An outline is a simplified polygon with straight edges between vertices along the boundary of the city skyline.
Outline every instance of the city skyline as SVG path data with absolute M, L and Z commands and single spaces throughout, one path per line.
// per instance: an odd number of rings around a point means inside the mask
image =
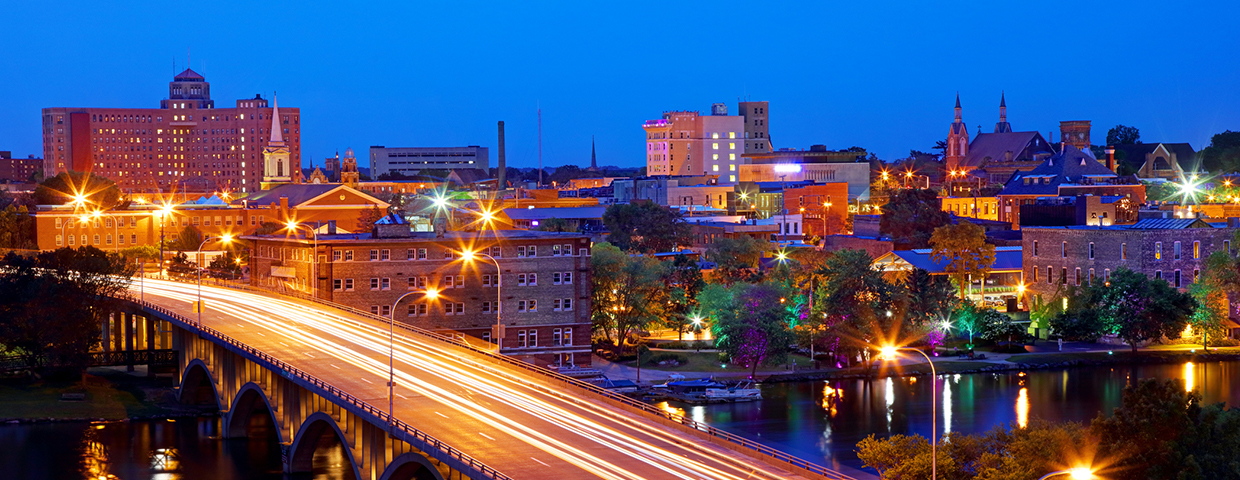
M 0 89 L 21 94 L 0 97 L 0 147 L 19 157 L 40 153 L 39 110 L 56 106 L 150 108 L 165 96 L 165 84 L 187 65 L 207 77 L 221 102 L 280 92 L 284 103 L 306 109 L 305 152 L 315 165 L 346 147 L 362 153 L 370 146 L 495 146 L 495 121 L 508 124 L 508 165 L 533 168 L 538 162 L 538 110 L 541 106 L 543 166 L 588 165 L 593 135 L 600 165 L 644 166 L 641 123 L 672 110 L 709 111 L 711 103 L 725 103 L 734 115 L 738 99 L 770 101 L 772 145 L 802 150 L 819 143 L 835 150 L 859 145 L 887 160 L 905 157 L 910 149 L 928 151 L 946 136 L 956 92 L 960 93 L 966 125 L 986 131 L 997 120 L 999 95 L 1005 93 L 1014 130 L 1051 132 L 1061 120 L 1092 120 L 1097 140 L 1115 124 L 1137 126 L 1145 141 L 1188 142 L 1200 151 L 1214 134 L 1240 126 L 1239 94 L 1228 87 L 1240 80 L 1240 67 L 1210 60 L 1226 54 L 1226 30 L 1220 22 L 1235 5 L 1189 6 L 1171 13 L 1135 6 L 1122 12 L 1084 4 L 1030 33 L 1006 21 L 1022 9 L 977 4 L 948 11 L 931 6 L 914 6 L 891 12 L 858 6 L 771 8 L 763 26 L 735 22 L 737 8 L 673 6 L 658 16 L 645 17 L 637 10 L 522 8 L 499 5 L 473 11 L 448 7 L 362 7 L 316 17 L 306 10 L 265 6 L 245 10 L 258 26 L 252 35 L 178 35 L 156 9 L 123 9 L 81 3 L 81 14 L 67 19 L 20 4 L 11 7 L 19 21 L 10 29 L 11 57 L 0 69 Z M 135 45 L 121 58 L 73 45 L 88 44 L 96 33 L 112 37 L 107 44 Z M 230 25 L 237 10 L 225 7 L 202 12 L 204 28 Z M 805 18 L 852 18 L 844 22 L 823 21 L 822 28 L 777 28 Z M 428 24 L 406 22 L 423 16 L 466 20 Z M 1134 27 L 1160 23 L 1171 36 Z M 65 34 L 47 37 L 36 33 L 55 26 Z M 146 46 L 152 35 L 163 38 L 158 46 Z M 1044 10 L 1063 13 L 1067 3 Z M 562 35 L 539 34 L 554 26 Z M 644 43 L 660 37 L 663 47 Z

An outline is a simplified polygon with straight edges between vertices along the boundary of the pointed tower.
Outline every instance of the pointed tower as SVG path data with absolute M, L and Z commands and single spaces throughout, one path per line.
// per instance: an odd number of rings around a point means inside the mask
M 290 150 L 284 141 L 278 106 L 278 98 L 273 98 L 273 112 L 271 116 L 271 125 L 268 144 L 263 150 L 264 167 L 261 188 L 267 190 L 275 186 L 292 182 L 293 178 Z
M 1011 127 L 1006 118 L 1006 113 L 1005 94 L 1001 92 L 1001 100 L 999 108 L 1000 115 L 999 120 L 995 127 L 994 133 L 1011 133 L 1012 131 Z
M 967 127 L 962 119 L 962 110 L 959 97 L 957 93 L 955 108 L 955 118 L 951 126 L 947 140 L 944 159 L 946 167 L 949 173 L 958 169 L 963 168 L 962 164 L 968 151 L 969 141 L 969 135 L 967 131 Z
M 352 148 L 347 148 L 341 164 L 341 170 L 340 177 L 341 183 L 356 189 L 360 181 L 360 173 L 358 169 L 357 162 Z
M 592 136 L 591 160 L 591 164 L 587 171 L 593 172 L 598 171 L 596 156 L 596 150 L 595 145 L 594 136 Z

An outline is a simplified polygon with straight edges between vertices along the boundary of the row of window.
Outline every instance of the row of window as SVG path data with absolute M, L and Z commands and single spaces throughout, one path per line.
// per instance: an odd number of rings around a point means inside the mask
M 444 275 L 440 284 L 441 289 L 460 288 L 465 288 L 464 275 Z M 370 277 L 369 282 L 371 291 L 391 290 L 391 277 Z M 553 285 L 572 285 L 573 272 L 552 272 L 552 281 Z M 409 276 L 407 280 L 408 289 L 427 289 L 429 276 Z M 350 278 L 333 279 L 333 291 L 354 291 L 354 279 Z M 517 274 L 517 286 L 538 286 L 537 273 L 522 274 Z M 500 275 L 484 274 L 481 278 L 483 287 L 500 286 Z M 305 249 L 296 249 L 293 253 L 300 253 Z M 111 235 L 108 235 L 109 245 L 111 240 Z
M 1154 242 L 1153 256 L 1155 260 L 1163 260 L 1163 242 Z M 1178 260 L 1182 259 L 1182 250 L 1180 241 L 1174 241 L 1172 249 L 1173 260 Z M 1202 250 L 1200 241 L 1193 241 L 1192 250 L 1192 259 L 1198 259 L 1202 258 Z M 1128 260 L 1127 249 L 1127 243 L 1121 243 L 1119 251 L 1119 256 L 1121 260 Z M 1095 243 L 1089 241 L 1088 248 L 1088 259 L 1094 259 L 1096 254 Z M 1032 255 L 1037 258 L 1040 252 L 1039 247 L 1039 241 L 1035 240 L 1032 243 Z M 1061 242 L 1061 258 L 1067 258 L 1067 250 L 1068 242 Z M 1228 254 L 1232 253 L 1230 240 L 1223 240 L 1223 248 Z
M 104 243 L 101 243 L 101 234 L 93 234 L 93 243 L 88 243 L 89 235 L 81 235 L 81 245 L 113 245 L 113 234 L 107 234 L 103 237 Z M 55 242 L 56 246 L 62 246 L 66 238 L 69 246 L 74 246 L 77 236 L 73 235 L 64 235 L 58 234 L 55 238 Z M 119 235 L 115 238 L 120 246 L 126 244 L 126 237 L 123 235 Z M 136 233 L 130 236 L 130 244 L 137 245 L 138 243 Z
M 457 316 L 466 314 L 465 302 L 436 302 L 445 316 Z M 407 305 L 407 316 L 414 317 L 422 317 L 427 316 L 430 309 L 428 301 L 419 303 L 412 303 Z M 552 303 L 552 312 L 573 311 L 573 301 L 570 297 L 561 299 L 554 299 Z M 538 311 L 537 300 L 517 300 L 517 311 L 523 313 L 532 313 Z M 488 301 L 480 304 L 480 313 L 500 313 L 500 303 Z M 391 312 L 391 305 L 371 305 L 371 313 L 376 315 L 389 316 Z
M 369 261 L 389 261 L 393 258 L 391 249 L 369 249 Z M 429 252 L 427 248 L 408 248 L 406 252 L 405 260 L 429 260 Z M 538 246 L 516 246 L 516 258 L 538 257 Z M 571 244 L 557 245 L 550 246 L 550 256 L 572 256 L 573 249 Z M 334 250 L 332 256 L 333 262 L 352 261 L 355 259 L 353 250 Z M 497 246 L 493 246 L 484 252 L 493 258 L 502 258 L 501 249 Z M 443 259 L 452 260 L 457 258 L 458 252 L 452 249 L 443 249 Z M 579 256 L 586 256 L 586 249 L 579 249 Z
M 1074 272 L 1073 281 L 1074 286 L 1081 286 L 1083 281 L 1089 286 L 1093 286 L 1095 279 L 1095 269 L 1089 268 L 1087 277 L 1082 278 L 1082 268 L 1077 267 Z M 1174 270 L 1168 282 L 1177 289 L 1183 287 L 1181 270 Z M 1047 266 L 1045 276 L 1046 284 L 1055 284 L 1054 267 Z M 1065 266 L 1061 268 L 1058 282 L 1063 285 L 1068 285 L 1068 270 Z M 1035 266 L 1031 270 L 1031 279 L 1033 283 L 1040 282 L 1040 269 Z M 1192 275 L 1191 282 L 1196 283 L 1200 281 L 1200 269 L 1194 269 Z M 1103 269 L 1102 282 L 1109 282 L 1110 276 L 1110 269 Z M 1159 280 L 1164 279 L 1162 270 L 1154 270 L 1154 279 Z

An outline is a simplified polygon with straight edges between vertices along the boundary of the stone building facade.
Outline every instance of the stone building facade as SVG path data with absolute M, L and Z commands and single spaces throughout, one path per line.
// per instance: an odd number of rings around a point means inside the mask
M 1184 290 L 1199 280 L 1207 258 L 1215 251 L 1233 252 L 1233 241 L 1240 228 L 1240 218 L 1221 223 L 1213 223 L 1191 219 L 1147 219 L 1131 225 L 1109 226 L 1027 227 L 1022 230 L 1024 281 L 1029 300 L 1036 306 L 1048 301 L 1060 301 L 1072 287 L 1084 287 L 1107 281 L 1111 274 L 1122 268 L 1142 273 L 1151 278 L 1166 280 L 1171 286 Z
M 407 225 L 380 225 L 370 234 L 322 235 L 317 237 L 272 235 L 242 237 L 251 253 L 251 284 L 268 287 L 290 289 L 386 317 L 393 314 L 392 305 L 403 293 L 435 289 L 437 298 L 413 295 L 396 307 L 394 318 L 399 322 L 451 335 L 460 334 L 491 343 L 497 312 L 504 327 L 502 353 L 539 365 L 590 365 L 591 303 L 589 268 L 591 245 L 588 237 L 580 234 L 516 230 L 432 233 L 408 232 Z M 488 259 L 462 260 L 461 252 L 467 249 L 491 255 L 503 271 L 497 275 L 495 264 Z M 392 227 L 393 234 L 381 228 Z

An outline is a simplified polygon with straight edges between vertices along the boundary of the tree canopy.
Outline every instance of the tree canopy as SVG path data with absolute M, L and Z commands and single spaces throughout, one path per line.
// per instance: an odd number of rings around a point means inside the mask
M 1101 285 L 1089 288 L 1092 292 L 1089 305 L 1095 306 L 1100 319 L 1110 332 L 1124 339 L 1136 352 L 1138 343 L 1146 340 L 1165 337 L 1170 338 L 1179 338 L 1196 306 L 1196 302 L 1189 294 L 1178 291 L 1163 280 L 1151 280 L 1145 275 L 1125 268 L 1121 268 L 1112 274 L 1108 285 Z
M 759 365 L 766 363 L 779 363 L 785 361 L 788 350 L 793 340 L 791 326 L 792 316 L 787 308 L 785 294 L 777 286 L 766 284 L 745 284 L 735 286 L 731 304 L 722 310 L 713 328 L 716 338 L 716 346 L 730 357 L 733 363 L 749 368 L 753 379 Z
M 768 242 L 745 235 L 734 238 L 723 237 L 716 240 L 712 243 L 706 253 L 706 258 L 715 264 L 714 275 L 715 280 L 728 285 L 746 281 L 755 281 L 759 278 L 758 269 L 760 259 L 763 252 L 769 250 L 770 246 Z
M 1228 130 L 1212 136 L 1210 145 L 1201 151 L 1202 167 L 1206 170 L 1212 172 L 1231 172 L 1240 170 L 1240 133 Z
M 1137 144 L 1141 143 L 1139 129 L 1135 127 L 1126 126 L 1121 124 L 1111 128 L 1107 134 L 1106 141 L 1109 146 L 1124 144 Z
M 82 207 L 94 210 L 106 210 L 118 205 L 120 198 L 120 190 L 112 181 L 104 177 L 88 172 L 62 172 L 53 177 L 48 178 L 37 186 L 34 194 L 36 202 L 41 205 L 55 205 L 66 204 L 77 201 L 75 196 L 81 194 L 84 200 Z
M 995 260 L 995 246 L 987 243 L 984 229 L 966 220 L 961 220 L 957 225 L 948 224 L 935 229 L 929 241 L 932 248 L 931 259 L 937 263 L 946 263 L 945 269 L 958 285 L 961 299 L 965 299 L 965 287 L 973 277 L 983 279 L 988 273 Z
M 670 252 L 680 246 L 689 244 L 691 227 L 685 223 L 680 212 L 651 202 L 638 202 L 626 204 L 613 204 L 604 211 L 603 220 L 609 231 L 608 242 L 623 250 L 640 253 Z
M 942 210 L 941 203 L 936 192 L 930 189 L 896 189 L 890 196 L 887 204 L 883 206 L 880 221 L 880 231 L 891 237 L 899 249 L 910 248 L 926 248 L 934 230 L 951 222 L 950 214 Z
M 631 256 L 608 243 L 595 244 L 591 254 L 592 320 L 594 332 L 614 345 L 617 350 L 623 347 L 625 339 L 632 333 L 643 328 L 663 317 L 667 303 L 667 291 L 663 282 L 665 267 L 659 260 L 649 257 Z

